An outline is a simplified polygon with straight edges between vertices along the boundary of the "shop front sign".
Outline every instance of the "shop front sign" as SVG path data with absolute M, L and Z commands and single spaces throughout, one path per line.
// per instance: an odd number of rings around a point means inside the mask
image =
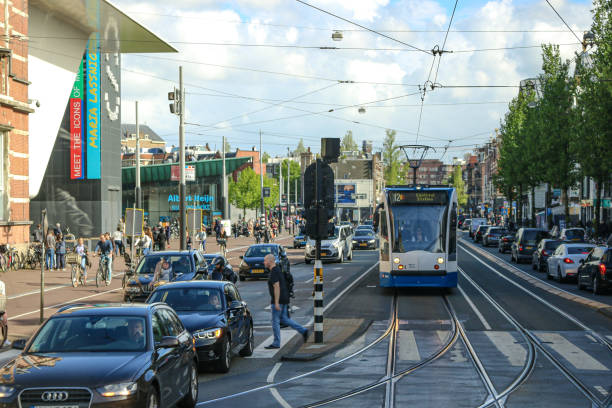
M 83 114 L 82 110 L 83 106 L 83 61 L 81 61 L 72 90 L 71 90 L 69 106 L 70 114 L 70 179 L 82 179 L 84 175 L 83 162 L 84 162 L 83 147 L 83 133 L 82 120 Z
M 185 197 L 186 209 L 192 209 L 211 210 L 211 203 L 214 202 L 214 196 L 208 195 L 201 195 L 196 194 L 192 195 L 188 195 Z M 179 211 L 179 206 L 180 200 L 178 194 L 172 194 L 168 196 L 168 202 L 170 206 L 170 211 Z

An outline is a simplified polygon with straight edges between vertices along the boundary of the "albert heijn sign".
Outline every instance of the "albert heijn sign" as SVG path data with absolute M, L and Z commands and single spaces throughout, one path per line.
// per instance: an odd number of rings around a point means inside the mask
M 185 180 L 188 181 L 195 181 L 196 177 L 195 178 L 196 174 L 195 166 L 193 165 L 186 165 L 185 168 Z M 172 165 L 171 168 L 171 181 L 179 181 L 180 179 L 180 169 L 179 165 Z

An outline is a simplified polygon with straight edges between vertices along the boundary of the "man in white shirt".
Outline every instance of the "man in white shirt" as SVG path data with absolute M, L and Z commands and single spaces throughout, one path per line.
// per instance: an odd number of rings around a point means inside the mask
M 122 242 L 123 236 L 120 227 L 118 227 L 117 230 L 112 233 L 112 238 L 114 242 L 115 255 L 123 255 L 124 251 L 123 240 Z
M 205 252 L 207 235 L 206 234 L 206 227 L 202 226 L 200 230 L 197 234 L 196 236 L 196 240 L 199 241 L 199 247 L 201 252 L 203 253 Z

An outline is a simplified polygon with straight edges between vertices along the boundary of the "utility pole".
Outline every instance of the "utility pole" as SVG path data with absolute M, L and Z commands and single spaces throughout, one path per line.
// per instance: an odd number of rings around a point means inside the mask
M 287 210 L 287 214 L 288 218 L 291 214 L 290 207 L 290 161 L 288 158 L 287 163 L 287 171 L 288 169 L 287 176 L 287 183 L 286 200 Z
M 180 250 L 186 250 L 186 212 L 185 199 L 186 193 L 185 170 L 185 146 L 184 123 L 184 117 L 185 107 L 183 83 L 183 73 L 182 66 L 179 66 L 179 146 L 179 176 L 179 210 L 180 246 Z
M 259 153 L 260 181 L 260 195 L 261 193 L 260 202 L 260 216 L 264 215 L 265 217 L 264 196 L 263 189 L 264 185 L 263 180 L 263 162 L 262 139 L 262 133 L 260 129 L 259 133 L 260 149 Z
M 46 208 L 41 211 L 41 224 L 43 239 L 41 245 L 42 250 L 40 262 L 41 262 L 40 290 L 40 300 L 39 323 L 42 323 L 44 319 L 44 291 L 45 293 L 44 271 L 46 258 L 47 240 L 48 226 L 47 215 L 46 217 L 47 212 Z M 52 261 L 49 267 L 50 271 L 52 267 Z
M 141 195 L 141 189 L 140 166 L 140 134 L 139 127 L 138 104 L 138 100 L 135 103 L 135 110 L 136 132 L 136 147 L 135 156 L 136 160 L 135 169 L 135 194 L 136 208 L 142 208 Z
M 279 230 L 283 225 L 283 219 L 282 202 L 283 184 L 282 167 L 282 163 L 281 161 L 279 168 L 279 217 L 280 215 L 279 224 Z
M 226 171 L 226 140 L 224 135 L 222 141 L 223 146 L 222 149 L 223 156 L 222 157 L 222 183 L 223 205 L 223 219 L 227 219 L 229 215 L 228 204 L 228 197 Z

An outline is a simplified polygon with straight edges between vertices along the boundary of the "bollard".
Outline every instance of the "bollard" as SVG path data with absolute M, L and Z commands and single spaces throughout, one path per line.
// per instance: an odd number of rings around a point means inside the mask
M 323 275 L 322 260 L 316 259 L 314 266 L 314 343 L 323 343 Z

